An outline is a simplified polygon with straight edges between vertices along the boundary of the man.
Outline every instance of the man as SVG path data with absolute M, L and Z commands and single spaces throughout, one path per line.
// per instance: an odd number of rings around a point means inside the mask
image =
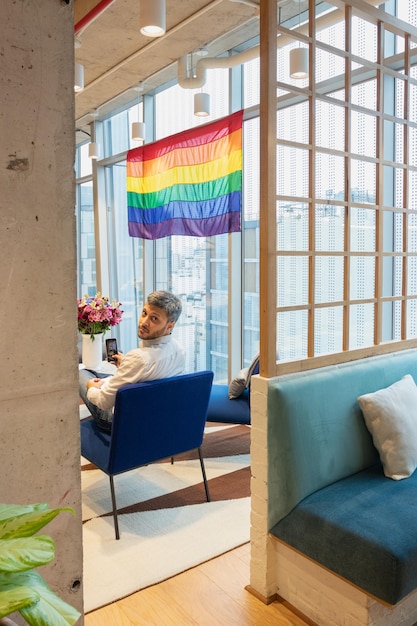
M 150 294 L 140 316 L 138 327 L 138 336 L 141 341 L 139 347 L 125 354 L 117 353 L 114 357 L 117 370 L 114 375 L 105 375 L 85 369 L 79 371 L 80 394 L 98 426 L 105 431 L 110 432 L 116 393 L 119 388 L 127 384 L 159 379 L 184 373 L 185 363 L 185 352 L 175 339 L 170 335 L 181 313 L 182 307 L 180 299 L 172 293 L 160 290 Z

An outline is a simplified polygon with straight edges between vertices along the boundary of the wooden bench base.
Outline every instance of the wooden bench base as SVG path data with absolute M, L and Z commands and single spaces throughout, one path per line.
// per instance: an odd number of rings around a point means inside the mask
M 358 626 L 413 626 L 417 621 L 417 591 L 410 594 L 400 602 L 394 606 L 385 605 L 366 594 L 360 589 L 274 538 L 273 545 L 277 587 L 277 594 L 302 614 L 321 626 L 344 626 L 349 623 Z

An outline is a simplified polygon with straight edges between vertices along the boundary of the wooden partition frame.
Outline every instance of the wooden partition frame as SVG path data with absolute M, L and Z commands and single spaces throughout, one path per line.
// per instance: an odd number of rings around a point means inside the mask
M 417 272 L 417 244 L 409 237 L 417 215 L 417 206 L 412 206 L 410 200 L 417 176 L 417 160 L 410 153 L 410 135 L 417 136 L 417 118 L 411 119 L 410 91 L 417 92 L 417 70 L 410 69 L 417 61 L 417 29 L 361 0 L 333 0 L 345 24 L 345 50 L 337 52 L 345 59 L 344 79 L 341 86 L 344 90 L 344 149 L 338 151 L 317 146 L 315 134 L 316 103 L 327 99 L 325 85 L 315 83 L 317 47 L 326 52 L 331 46 L 317 40 L 316 31 L 315 0 L 302 3 L 309 16 L 308 25 L 289 31 L 278 24 L 278 9 L 276 0 L 261 1 L 260 18 L 261 43 L 260 48 L 260 296 L 260 375 L 269 379 L 278 374 L 303 370 L 417 346 L 417 332 L 410 314 L 417 302 L 417 276 L 410 275 Z M 308 250 L 277 250 L 277 203 L 285 198 L 277 193 L 277 146 L 283 143 L 299 147 L 296 143 L 277 137 L 277 111 L 285 98 L 277 98 L 277 91 L 286 89 L 286 101 L 308 101 L 308 144 L 301 147 L 308 151 L 308 197 L 292 199 L 308 205 Z M 344 250 L 331 252 L 317 250 L 315 243 L 315 213 L 323 198 L 316 198 L 316 159 L 320 151 L 343 158 L 346 172 L 350 173 L 352 161 L 371 164 L 375 171 L 375 203 L 370 206 L 353 198 L 350 175 L 346 175 L 343 199 L 335 202 L 344 216 Z M 352 110 L 361 114 L 361 107 L 353 102 L 354 69 L 362 63 L 364 74 L 368 72 L 376 81 L 376 108 L 370 113 L 375 117 L 376 156 L 358 155 L 352 152 Z M 280 37 L 298 39 L 309 48 L 309 81 L 303 86 L 279 83 L 277 79 L 277 40 L 279 45 Z M 278 285 L 288 278 L 277 271 L 278 257 L 303 255 L 308 261 L 308 302 L 291 305 L 277 301 Z M 304 355 L 300 358 L 277 361 L 277 348 L 280 342 L 277 336 L 277 318 L 281 312 L 303 311 L 309 321 Z M 321 253 L 343 258 L 343 300 L 329 302 L 315 301 L 316 260 Z M 336 353 L 315 353 L 315 315 L 326 306 L 337 307 L 343 311 L 342 347 Z M 370 208 L 375 211 L 375 250 L 353 251 L 350 238 L 352 211 Z M 353 262 L 357 256 L 374 258 L 374 296 L 351 300 L 350 277 Z M 352 347 L 349 332 L 351 307 L 363 305 L 373 308 L 373 339 L 369 344 Z M 377 40 L 377 61 L 361 60 L 351 46 L 352 30 L 361 19 L 374 26 Z M 403 111 L 384 111 L 385 83 L 399 81 L 403 90 Z M 402 264 L 401 292 L 384 293 L 384 261 L 393 266 L 395 262 Z M 402 248 L 384 249 L 384 222 L 395 219 L 402 224 Z M 383 306 L 401 308 L 400 330 L 384 341 L 383 329 Z M 401 134 L 402 154 L 397 161 L 394 153 L 389 159 L 384 152 L 385 125 L 394 127 Z M 386 56 L 384 45 L 387 37 L 397 37 L 404 42 L 404 55 Z M 403 180 L 395 182 L 398 196 L 387 202 L 387 177 L 390 172 Z M 329 91 L 336 88 L 327 80 Z M 402 185 L 402 198 L 399 206 L 399 197 Z

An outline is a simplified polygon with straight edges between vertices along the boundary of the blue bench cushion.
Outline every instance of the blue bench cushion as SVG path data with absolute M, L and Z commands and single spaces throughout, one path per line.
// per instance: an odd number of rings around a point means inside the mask
M 250 424 L 249 390 L 247 389 L 237 398 L 233 399 L 229 399 L 228 394 L 228 385 L 215 384 L 212 386 L 207 415 L 207 421 L 213 422 L 247 424 Z
M 384 476 L 381 464 L 379 464 L 323 488 L 307 497 L 271 529 L 272 534 L 294 548 L 358 586 L 370 594 L 391 605 L 395 604 L 417 587 L 417 471 L 407 480 L 394 481 Z

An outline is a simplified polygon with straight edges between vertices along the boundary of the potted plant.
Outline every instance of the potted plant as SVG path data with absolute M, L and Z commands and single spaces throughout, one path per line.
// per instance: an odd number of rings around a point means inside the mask
M 73 626 L 80 616 L 79 612 L 56 595 L 48 586 L 42 577 L 34 568 L 49 563 L 55 557 L 55 543 L 49 535 L 34 535 L 62 511 L 74 511 L 70 508 L 49 509 L 47 504 L 16 505 L 0 504 L 0 624 L 8 625 L 15 623 L 5 617 L 18 610 L 29 626 Z

